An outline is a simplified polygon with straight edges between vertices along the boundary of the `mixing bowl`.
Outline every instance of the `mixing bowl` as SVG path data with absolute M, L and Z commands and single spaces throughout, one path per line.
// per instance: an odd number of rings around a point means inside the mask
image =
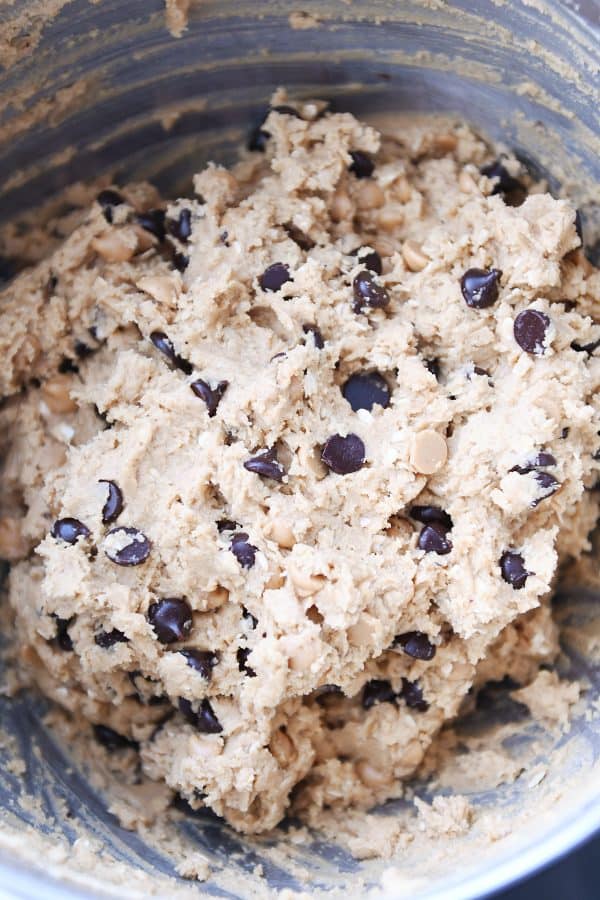
M 398 111 L 434 111 L 455 114 L 513 148 L 534 173 L 547 177 L 554 192 L 563 188 L 581 206 L 588 254 L 593 255 L 600 166 L 600 4 L 504 0 L 325 2 L 290 3 L 249 0 L 191 2 L 187 27 L 178 38 L 168 32 L 162 0 L 17 0 L 0 5 L 0 223 L 27 216 L 72 184 L 111 172 L 116 182 L 147 177 L 169 196 L 188 190 L 192 175 L 210 158 L 228 163 L 263 113 L 273 88 L 284 84 L 293 96 L 320 96 L 363 117 Z M 499 687 L 460 726 L 466 734 L 484 733 L 510 721 L 514 726 L 506 751 L 528 760 L 524 773 L 512 783 L 470 792 L 476 822 L 467 834 L 442 840 L 424 838 L 393 860 L 355 860 L 341 847 L 314 834 L 299 843 L 289 822 L 274 836 L 252 840 L 236 835 L 213 816 L 201 812 L 166 827 L 164 842 L 121 827 L 43 718 L 48 706 L 32 694 L 0 699 L 0 796 L 3 809 L 0 833 L 0 895 L 14 897 L 86 896 L 102 891 L 115 896 L 198 894 L 241 898 L 270 889 L 362 895 L 373 889 L 385 897 L 452 898 L 479 897 L 510 883 L 569 850 L 600 827 L 599 751 L 600 625 L 597 596 L 576 577 L 560 590 L 555 606 L 566 636 L 559 668 L 587 683 L 584 702 L 566 734 L 546 736 Z M 176 862 L 196 849 L 208 858 L 213 873 L 204 884 L 177 881 Z M 409 802 L 387 804 L 382 814 L 405 815 Z M 3 258 L 0 275 L 9 278 L 20 260 Z M 430 788 L 425 780 L 415 785 L 416 793 L 427 798 Z

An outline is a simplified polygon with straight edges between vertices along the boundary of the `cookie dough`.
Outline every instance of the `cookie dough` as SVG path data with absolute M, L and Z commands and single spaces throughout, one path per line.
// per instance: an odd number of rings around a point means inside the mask
M 599 326 L 600 274 L 585 260 L 575 208 L 531 182 L 512 157 L 495 160 L 488 145 L 463 124 L 404 120 L 382 134 L 348 114 L 332 114 L 319 102 L 293 104 L 281 94 L 233 171 L 212 164 L 195 178 L 195 196 L 165 205 L 147 185 L 103 189 L 74 232 L 48 258 L 19 275 L 2 293 L 0 393 L 3 441 L 1 555 L 12 562 L 9 583 L 18 661 L 25 674 L 113 753 L 135 750 L 148 777 L 164 781 L 194 807 L 207 805 L 238 829 L 253 833 L 273 827 L 289 809 L 316 823 L 321 810 L 369 806 L 400 793 L 443 723 L 456 716 L 483 681 L 509 674 L 525 684 L 558 649 L 548 599 L 559 561 L 581 555 L 598 514 Z

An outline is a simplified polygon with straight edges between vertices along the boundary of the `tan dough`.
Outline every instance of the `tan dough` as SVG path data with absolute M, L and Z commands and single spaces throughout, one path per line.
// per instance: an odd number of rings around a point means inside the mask
M 237 828 L 251 832 L 271 828 L 284 816 L 294 787 L 295 810 L 316 823 L 321 809 L 366 806 L 399 793 L 443 723 L 456 715 L 472 685 L 508 674 L 527 680 L 556 653 L 555 631 L 546 602 L 560 559 L 581 555 L 596 517 L 599 355 L 571 348 L 596 341 L 600 277 L 578 249 L 573 207 L 533 186 L 521 207 L 510 206 L 479 171 L 490 151 L 467 127 L 406 122 L 387 138 L 347 114 L 322 114 L 323 104 L 303 103 L 298 117 L 273 111 L 266 122 L 267 150 L 247 155 L 232 172 L 211 165 L 195 178 L 196 196 L 167 207 L 167 239 L 159 241 L 136 217 L 157 203 L 144 186 L 126 188 L 107 219 L 96 202 L 63 245 L 8 286 L 2 297 L 0 390 L 8 399 L 0 415 L 6 434 L 0 552 L 11 560 L 10 593 L 21 662 L 32 681 L 76 716 L 139 741 L 143 769 L 197 805 L 207 804 Z M 374 372 L 386 380 L 390 405 L 354 411 L 340 390 L 351 375 Z M 461 294 L 460 278 L 471 267 L 501 270 L 498 299 L 487 308 L 470 308 Z M 514 339 L 514 318 L 528 308 L 548 316 L 547 329 L 536 353 L 525 352 Z M 527 577 L 517 589 L 502 578 L 499 559 L 508 550 L 521 554 Z M 373 250 L 381 255 L 383 274 L 359 275 L 371 304 L 357 309 L 353 284 Z M 451 516 L 452 528 L 418 522 L 412 506 L 436 506 Z M 74 544 L 52 535 L 53 523 L 70 516 L 86 527 Z M 349 169 L 356 150 L 374 157 L 374 172 L 361 178 Z M 155 616 L 176 616 L 173 643 L 161 642 Z M 124 504 L 104 523 L 111 498 L 106 480 L 117 486 Z M 266 290 L 282 269 L 264 271 L 275 263 L 287 266 L 289 278 L 278 290 Z M 172 357 L 160 351 L 158 332 L 169 336 Z M 422 808 L 425 825 L 441 810 Z M 542 451 L 555 462 L 535 463 Z

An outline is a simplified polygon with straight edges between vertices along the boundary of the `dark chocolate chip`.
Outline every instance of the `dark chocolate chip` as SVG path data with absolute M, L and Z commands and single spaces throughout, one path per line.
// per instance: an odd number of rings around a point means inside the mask
M 366 452 L 364 443 L 357 435 L 351 434 L 344 436 L 336 434 L 328 438 L 323 447 L 321 454 L 321 459 L 330 470 L 337 474 L 342 475 L 353 473 L 361 469 L 365 461 Z
M 184 656 L 188 665 L 209 682 L 212 677 L 212 669 L 219 663 L 219 656 L 215 652 L 209 651 L 199 650 L 192 648 L 186 648 L 178 652 Z
M 220 402 L 229 384 L 226 380 L 220 381 L 213 389 L 205 380 L 198 379 L 190 385 L 191 389 L 196 396 L 203 400 L 207 408 L 209 417 L 214 417 Z
M 364 306 L 375 308 L 383 308 L 389 305 L 390 299 L 388 291 L 382 286 L 376 283 L 373 273 L 367 270 L 363 270 L 356 275 L 353 281 L 353 293 L 354 299 L 353 308 L 355 312 L 360 312 Z
M 526 570 L 523 556 L 516 551 L 507 550 L 503 553 L 499 561 L 502 578 L 516 590 L 523 588 L 528 577 L 531 573 Z
M 262 477 L 267 478 L 281 482 L 286 473 L 284 467 L 277 461 L 276 448 L 271 448 L 260 453 L 244 462 L 244 468 L 251 472 L 255 473 Z
M 168 644 L 185 639 L 190 633 L 193 622 L 192 610 L 188 602 L 182 598 L 164 598 L 150 605 L 148 609 L 148 619 L 161 643 Z
M 186 270 L 189 264 L 189 258 L 186 254 L 179 252 L 173 253 L 172 261 L 173 265 L 178 271 L 183 272 Z
M 562 486 L 555 477 L 548 472 L 542 471 L 536 471 L 534 476 L 537 483 L 542 492 L 541 496 L 534 499 L 531 505 L 535 507 L 556 492 Z
M 115 628 L 110 631 L 105 631 L 103 630 L 95 634 L 94 640 L 97 645 L 104 649 L 109 649 L 118 643 L 124 643 L 130 641 L 123 632 Z
M 568 438 L 570 432 L 570 428 L 568 427 L 564 427 L 561 431 L 560 438 L 564 440 L 564 439 Z
M 534 309 L 527 309 L 518 314 L 514 322 L 513 330 L 515 339 L 518 345 L 525 351 L 532 354 L 539 355 L 544 354 L 546 333 L 550 323 L 549 317 L 544 313 Z
M 481 377 L 485 376 L 487 377 L 489 376 L 489 372 L 481 367 L 474 364 L 473 369 L 473 374 Z
M 94 353 L 94 348 L 91 347 L 84 342 L 77 339 L 74 343 L 74 349 L 76 356 L 80 359 L 84 359 L 88 357 Z
M 256 673 L 254 669 L 247 665 L 247 660 L 251 652 L 251 648 L 239 648 L 236 654 L 239 670 L 244 673 L 249 677 L 256 677 Z
M 79 538 L 86 538 L 90 536 L 90 531 L 80 520 L 70 517 L 67 517 L 56 520 L 52 528 L 51 533 L 54 538 L 69 544 L 75 544 Z
M 437 523 L 444 527 L 447 531 L 453 527 L 453 523 L 449 514 L 440 507 L 431 505 L 415 505 L 410 508 L 409 516 L 415 520 L 425 525 L 433 523 Z
M 249 622 L 253 631 L 257 627 L 258 623 L 258 619 L 244 607 L 242 607 L 242 616 L 245 620 Z
M 178 705 L 180 711 L 189 723 L 195 726 L 200 732 L 208 734 L 214 734 L 222 732 L 223 729 L 211 706 L 210 702 L 206 699 L 202 700 L 198 711 L 194 710 L 190 701 L 184 698 L 179 698 Z
M 540 451 L 528 459 L 524 465 L 516 465 L 509 470 L 511 472 L 516 472 L 520 474 L 526 474 L 538 468 L 552 467 L 557 464 L 556 458 L 551 453 L 544 451 Z
M 267 144 L 268 141 L 271 136 L 269 132 L 265 130 L 260 126 L 253 129 L 248 140 L 247 146 L 250 151 L 263 153 L 266 152 Z
M 75 374 L 79 372 L 79 368 L 78 367 L 73 360 L 68 357 L 63 357 L 58 367 L 58 371 L 62 374 Z
M 183 243 L 187 243 L 192 234 L 191 217 L 191 211 L 189 208 L 185 208 L 180 211 L 177 219 L 170 219 L 167 223 L 169 232 L 175 237 Z
M 102 520 L 104 524 L 110 524 L 118 518 L 123 509 L 123 495 L 121 490 L 115 482 L 110 480 L 102 479 L 98 483 L 108 485 L 108 497 L 102 509 Z
M 160 209 L 154 209 L 137 215 L 137 221 L 140 226 L 155 236 L 160 241 L 164 240 L 166 233 L 166 214 L 164 210 Z
M 577 236 L 578 236 L 580 243 L 583 247 L 583 225 L 581 213 L 578 208 L 575 213 L 574 223 Z
M 255 546 L 249 543 L 247 534 L 243 532 L 239 532 L 232 537 L 230 544 L 230 549 L 242 567 L 248 569 L 254 566 L 257 549 Z
M 69 652 L 73 651 L 73 642 L 68 630 L 75 620 L 75 616 L 66 619 L 55 616 L 56 624 L 56 642 L 59 648 L 65 652 Z
M 193 370 L 193 366 L 186 360 L 176 353 L 172 342 L 168 336 L 162 332 L 155 331 L 150 334 L 150 339 L 153 344 L 174 366 L 182 371 L 187 375 L 191 374 Z
M 109 530 L 107 537 L 115 535 L 121 538 L 127 537 L 128 541 L 122 548 L 118 550 L 111 548 L 105 550 L 107 557 L 116 564 L 123 566 L 135 566 L 144 563 L 150 554 L 151 547 L 151 543 L 147 537 L 136 528 L 120 526 Z
M 400 692 L 400 696 L 409 708 L 422 712 L 429 710 L 429 703 L 424 699 L 422 689 L 417 682 L 412 682 L 405 678 L 402 678 L 402 688 Z
M 382 262 L 381 257 L 378 252 L 365 249 L 359 247 L 352 251 L 351 255 L 356 256 L 359 262 L 369 270 L 377 275 L 382 275 Z
M 433 659 L 436 653 L 436 646 L 430 642 L 428 635 L 419 631 L 410 631 L 396 636 L 393 642 L 393 646 L 400 646 L 407 655 L 418 660 L 425 661 L 429 661 Z
M 433 522 L 424 526 L 418 538 L 418 547 L 426 552 L 433 552 L 439 555 L 445 555 L 451 552 L 452 548 L 452 543 L 447 536 L 447 528 L 438 522 Z
M 45 301 L 49 301 L 54 294 L 58 285 L 58 278 L 55 274 L 51 274 L 48 279 L 45 285 L 43 290 L 44 296 Z
M 495 179 L 495 183 L 491 193 L 492 195 L 499 194 L 508 194 L 519 191 L 523 191 L 524 187 L 522 183 L 511 175 L 504 165 L 498 160 L 484 166 L 480 169 L 481 173 L 491 179 Z
M 385 408 L 389 407 L 390 397 L 390 388 L 382 375 L 378 372 L 356 373 L 350 376 L 342 388 L 342 393 L 354 412 L 362 409 L 371 411 L 375 404 Z
M 239 524 L 232 520 L 226 519 L 222 519 L 217 522 L 217 528 L 220 534 L 226 531 L 235 531 L 239 526 Z
M 122 735 L 113 729 L 105 725 L 99 724 L 93 726 L 94 735 L 97 741 L 109 751 L 113 752 L 124 749 L 132 749 L 139 750 L 139 743 Z
M 439 359 L 434 358 L 432 359 L 425 359 L 424 362 L 425 367 L 431 372 L 438 381 L 441 374 L 441 368 Z
M 591 355 L 600 347 L 600 338 L 595 341 L 589 342 L 585 344 L 582 344 L 576 341 L 573 341 L 570 346 L 574 350 L 577 352 L 585 352 Z
M 315 348 L 320 350 L 324 348 L 324 340 L 322 335 L 319 329 L 315 324 L 309 323 L 305 323 L 302 327 L 303 333 L 312 335 L 313 341 Z
M 105 189 L 99 193 L 96 199 L 102 209 L 104 217 L 108 223 L 113 223 L 113 207 L 123 204 L 125 202 L 123 197 L 117 192 L 111 189 Z
M 362 151 L 350 151 L 350 156 L 352 161 L 348 168 L 356 177 L 361 179 L 369 177 L 374 173 L 375 165 L 371 157 L 366 153 Z
M 395 703 L 396 699 L 396 695 L 390 682 L 386 680 L 375 679 L 366 683 L 363 689 L 362 700 L 362 704 L 363 708 L 368 709 L 372 708 L 375 704 L 386 702 Z
M 296 109 L 289 105 L 277 105 L 270 108 L 270 112 L 276 112 L 282 115 L 288 115 L 302 120 L 302 116 Z
M 283 227 L 289 238 L 295 242 L 303 251 L 307 252 L 315 247 L 315 242 L 299 228 L 291 222 L 283 225 Z
M 499 280 L 502 274 L 500 270 L 494 269 L 488 269 L 471 268 L 465 272 L 460 281 L 461 290 L 464 300 L 470 308 L 479 309 L 490 307 L 498 300 L 499 292 Z
M 292 280 L 290 276 L 288 265 L 280 262 L 276 262 L 266 268 L 259 278 L 259 284 L 262 290 L 266 292 L 276 292 L 285 284 Z

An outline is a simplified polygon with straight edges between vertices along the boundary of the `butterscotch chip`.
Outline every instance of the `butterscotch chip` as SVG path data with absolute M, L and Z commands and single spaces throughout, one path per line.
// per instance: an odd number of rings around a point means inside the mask
M 437 473 L 446 463 L 448 453 L 446 441 L 438 432 L 431 430 L 426 430 L 414 435 L 410 459 L 413 466 L 419 473 L 428 475 Z

